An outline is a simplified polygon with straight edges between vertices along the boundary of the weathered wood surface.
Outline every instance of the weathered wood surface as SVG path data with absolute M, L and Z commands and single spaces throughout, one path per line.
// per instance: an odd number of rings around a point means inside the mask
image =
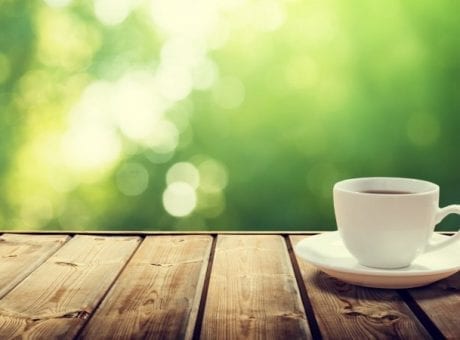
M 364 288 L 345 283 L 329 276 L 299 258 L 297 258 L 303 281 L 323 339 L 358 339 L 362 338 L 373 339 L 430 339 L 430 336 L 395 290 Z M 289 236 L 293 246 L 308 235 Z
M 66 338 L 72 338 L 86 321 L 117 275 L 138 245 L 140 238 L 128 237 L 75 236 L 2 299 L 0 301 L 0 338 L 5 339 L 21 337 L 43 339 Z
M 409 290 L 409 292 L 418 304 L 440 331 L 447 339 L 460 339 L 460 272 L 456 272 L 458 273 L 448 278 L 435 283 L 427 287 L 414 288 Z
M 202 328 L 201 337 L 205 339 L 302 339 L 310 338 L 310 333 L 297 285 L 285 243 L 281 236 L 273 235 L 246 236 L 236 235 L 223 235 L 218 238 L 209 286 Z
M 84 330 L 81 338 L 90 339 L 188 339 L 192 337 L 209 257 L 213 237 L 205 235 L 193 236 L 151 236 L 146 238 Z
M 362 288 L 344 283 L 320 272 L 297 258 L 290 247 L 305 235 L 245 234 L 211 234 L 138 235 L 131 233 L 120 235 L 78 235 L 73 237 L 60 234 L 13 235 L 7 234 L 0 235 L 0 339 L 34 338 L 47 339 L 59 338 L 72 339 L 127 338 L 228 339 L 277 338 L 281 339 L 310 338 L 340 339 L 347 338 L 401 338 L 408 339 L 441 338 L 460 339 L 460 325 L 458 314 L 460 307 L 460 273 L 429 286 L 407 290 L 386 290 Z
M 65 243 L 70 238 L 65 235 L 49 235 L 5 234 L 0 237 L 0 298 L 13 288 Z

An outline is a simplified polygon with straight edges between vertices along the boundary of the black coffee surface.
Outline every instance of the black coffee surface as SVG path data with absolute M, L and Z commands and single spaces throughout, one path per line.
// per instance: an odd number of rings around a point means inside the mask
M 400 195 L 413 194 L 414 192 L 405 191 L 387 190 L 363 190 L 365 191 L 360 191 L 361 193 L 374 194 L 383 194 L 396 195 Z

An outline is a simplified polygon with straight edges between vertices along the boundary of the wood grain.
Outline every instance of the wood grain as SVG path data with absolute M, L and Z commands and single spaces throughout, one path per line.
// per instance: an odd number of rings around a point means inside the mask
M 4 339 L 21 337 L 46 339 L 63 338 L 70 338 L 74 336 L 84 323 L 110 285 L 138 245 L 140 238 L 134 237 L 75 236 L 0 301 L 0 338 Z
M 254 230 L 236 230 L 232 231 L 224 230 L 151 230 L 72 230 L 68 229 L 64 232 L 70 234 L 89 235 L 113 235 L 136 236 L 175 235 L 215 235 L 219 234 L 226 235 L 226 234 L 233 235 L 235 234 L 240 235 L 271 235 L 306 234 L 305 230 L 300 231 L 283 229 L 284 230 L 269 230 L 271 231 L 252 229 Z M 64 230 L 45 230 L 37 232 L 37 230 L 3 230 L 2 232 L 7 233 L 30 234 L 62 234 Z M 326 230 L 314 229 L 308 231 L 309 234 L 315 234 L 329 231 L 335 229 L 332 227 Z
M 306 318 L 284 240 L 281 236 L 273 235 L 224 235 L 218 237 L 212 273 L 210 279 L 201 335 L 203 339 L 303 339 L 311 337 Z
M 69 237 L 65 235 L 51 235 L 3 234 L 0 238 L 0 298 L 13 288 L 41 264 L 67 241 Z
M 345 283 L 319 271 L 314 267 L 296 256 L 307 294 L 314 311 L 323 339 L 427 339 L 431 338 L 427 332 L 408 307 L 394 290 L 364 288 Z M 299 235 L 290 237 L 291 243 L 294 245 L 305 237 Z
M 425 287 L 410 289 L 409 294 L 414 298 L 417 303 L 446 338 L 451 339 L 460 339 L 460 272 L 457 272 L 455 275 Z
M 190 339 L 192 336 L 212 242 L 212 237 L 204 235 L 189 236 L 165 236 L 147 237 L 142 244 L 82 333 L 82 338 L 91 339 Z

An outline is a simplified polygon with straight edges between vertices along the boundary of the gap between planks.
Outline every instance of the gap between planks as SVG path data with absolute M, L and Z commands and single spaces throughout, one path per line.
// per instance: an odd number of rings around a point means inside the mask
M 78 339 L 88 324 L 89 322 L 98 310 L 101 304 L 105 299 L 120 276 L 124 271 L 134 256 L 145 239 L 145 237 L 141 235 L 138 236 L 142 239 L 138 243 L 136 247 L 125 263 L 120 271 L 116 276 L 98 302 L 95 306 L 93 311 L 89 316 L 84 324 L 79 330 L 75 336 L 74 339 Z
M 214 259 L 217 241 L 217 235 L 212 235 L 213 238 L 206 271 L 205 277 L 201 294 L 200 299 L 199 307 L 193 333 L 192 340 L 196 340 L 200 339 L 200 335 L 201 333 L 204 315 L 204 311 L 207 297 L 208 293 L 209 285 Z
M 299 266 L 296 258 L 294 252 L 292 244 L 290 240 L 289 235 L 285 235 L 284 240 L 286 245 L 296 281 L 304 308 L 310 329 L 313 339 L 322 339 L 320 330 L 314 311 L 313 307 L 307 293 L 306 285 L 304 284 Z
M 322 339 L 321 331 L 316 318 L 313 307 L 309 298 L 306 286 L 303 281 L 301 271 L 293 247 L 290 237 L 288 234 L 285 238 L 286 243 L 297 282 L 306 313 L 310 328 L 314 339 Z M 419 305 L 409 292 L 405 289 L 397 290 L 395 290 L 401 299 L 408 307 L 416 317 L 421 324 L 434 339 L 444 339 L 445 337 L 436 325 Z
M 156 235 L 145 238 L 103 299 L 78 337 L 91 339 L 97 336 L 101 338 L 131 338 L 136 339 L 147 338 L 151 339 L 160 338 L 192 338 L 196 325 L 200 323 L 199 309 L 203 299 L 205 278 L 210 269 L 208 264 L 214 239 L 211 235 L 191 235 L 185 238 L 178 235 Z M 118 313 L 122 310 L 127 313 L 124 319 L 117 321 Z M 201 260 L 190 261 L 189 256 Z
M 28 240 L 28 238 L 33 239 L 35 235 L 23 234 L 17 234 L 5 233 L 0 235 L 0 239 L 10 245 L 17 244 L 20 248 L 24 247 L 23 253 L 19 252 L 19 258 L 17 252 L 17 247 L 15 250 L 13 266 L 7 267 L 2 266 L 2 275 L 9 275 L 9 284 L 5 284 L 0 278 L 0 298 L 2 298 L 11 291 L 30 275 L 49 258 L 62 248 L 66 243 L 73 238 L 66 234 L 40 235 L 36 238 L 38 242 Z M 33 253 L 29 255 L 27 249 L 28 244 L 32 248 L 28 249 Z
M 274 235 L 250 235 L 246 239 L 245 235 L 222 235 L 218 236 L 204 314 L 202 327 L 200 335 L 201 339 L 228 338 L 251 338 L 255 336 L 262 338 L 311 338 L 311 334 L 303 305 L 284 238 L 280 234 Z
M 446 338 L 435 324 L 429 317 L 424 310 L 420 307 L 416 301 L 405 288 L 400 290 L 396 290 L 399 295 L 419 321 L 425 328 L 433 339 L 444 339 Z
M 102 297 L 118 272 L 140 242 L 140 238 L 125 238 L 121 237 L 95 238 L 80 235 L 65 244 L 11 291 L 1 301 L 1 307 L 4 315 L 0 315 L 3 323 L 0 332 L 4 336 L 32 336 L 52 337 L 57 335 L 69 337 L 73 337 L 86 322 L 86 320 Z M 91 276 L 97 281 L 97 289 L 92 289 Z M 123 261 L 118 269 L 115 263 Z M 90 255 L 97 255 L 97 261 Z M 50 291 L 51 285 L 56 291 Z M 108 275 L 100 275 L 105 271 Z M 115 257 L 112 253 L 116 250 Z
M 418 339 L 431 338 L 431 336 L 425 327 L 395 290 L 365 288 L 345 283 L 321 272 L 314 266 L 305 262 L 299 263 L 298 257 L 294 255 L 297 261 L 294 265 L 298 266 L 301 276 L 298 286 L 304 285 L 315 316 L 323 338 L 336 338 L 367 337 L 390 338 L 398 337 Z M 295 244 L 301 240 L 302 236 L 291 236 L 290 240 L 291 244 Z

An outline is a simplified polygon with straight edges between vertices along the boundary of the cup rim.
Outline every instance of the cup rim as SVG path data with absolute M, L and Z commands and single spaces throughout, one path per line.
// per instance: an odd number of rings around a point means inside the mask
M 342 180 L 334 184 L 333 191 L 338 191 L 353 194 L 366 196 L 379 197 L 408 197 L 425 195 L 432 194 L 439 192 L 439 186 L 432 182 L 420 179 L 399 177 L 356 177 Z M 395 194 L 387 193 L 383 194 L 373 193 L 368 193 L 362 192 L 355 190 L 351 190 L 343 187 L 346 185 L 355 182 L 363 182 L 366 181 L 392 181 L 409 182 L 421 184 L 426 186 L 430 189 L 414 192 L 408 193 L 393 193 Z

